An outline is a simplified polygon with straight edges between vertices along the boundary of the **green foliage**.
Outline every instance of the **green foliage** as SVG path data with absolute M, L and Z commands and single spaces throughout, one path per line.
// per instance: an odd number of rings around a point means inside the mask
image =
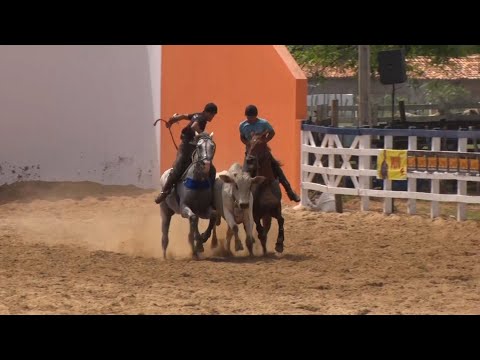
M 430 103 L 438 104 L 442 105 L 447 104 L 454 104 L 465 103 L 472 100 L 471 93 L 461 85 L 456 85 L 439 81 L 431 81 L 422 86 L 424 91 L 426 101 Z
M 328 67 L 334 67 L 338 69 L 357 69 L 358 61 L 358 45 L 287 45 L 291 53 L 300 65 L 315 66 L 317 70 L 316 76 L 322 77 L 322 71 Z M 376 73 L 378 66 L 377 58 L 379 50 L 381 51 L 404 48 L 406 58 L 413 58 L 419 56 L 427 56 L 431 58 L 433 64 L 438 65 L 445 64 L 452 58 L 461 57 L 473 54 L 480 54 L 480 45 L 370 45 L 370 61 L 372 74 Z M 417 70 L 408 65 L 408 70 Z

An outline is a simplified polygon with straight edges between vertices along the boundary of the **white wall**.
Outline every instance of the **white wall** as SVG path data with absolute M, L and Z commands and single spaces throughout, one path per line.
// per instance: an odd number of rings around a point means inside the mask
M 130 46 L 0 46 L 0 183 L 9 183 L 20 180 L 69 181 L 87 180 L 101 183 L 123 185 L 132 184 L 142 187 L 157 187 L 159 178 L 158 141 L 158 128 L 153 128 L 153 122 L 160 112 L 160 47 L 140 45 Z
M 147 47 L 149 56 L 151 85 L 153 108 L 154 120 L 160 118 L 161 114 L 161 53 L 162 49 L 161 45 L 148 45 Z M 160 133 L 163 124 L 158 122 L 155 132 L 156 136 L 157 152 L 157 164 L 160 164 L 160 160 L 159 158 L 161 142 Z M 160 184 L 159 183 L 159 177 L 156 181 L 156 185 Z

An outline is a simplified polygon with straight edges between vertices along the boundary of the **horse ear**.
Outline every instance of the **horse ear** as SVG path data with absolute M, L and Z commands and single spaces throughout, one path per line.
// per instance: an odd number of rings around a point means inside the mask
M 266 177 L 262 176 L 257 176 L 253 178 L 252 181 L 253 184 L 259 184 L 266 180 Z

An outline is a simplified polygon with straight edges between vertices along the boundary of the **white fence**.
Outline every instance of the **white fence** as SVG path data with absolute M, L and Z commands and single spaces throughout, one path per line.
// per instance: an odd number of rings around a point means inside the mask
M 393 198 L 408 199 L 408 214 L 416 214 L 416 200 L 426 200 L 431 202 L 431 218 L 438 217 L 440 213 L 439 202 L 452 202 L 457 203 L 457 220 L 466 220 L 466 204 L 480 204 L 480 196 L 467 196 L 467 181 L 480 182 L 479 168 L 470 172 L 420 171 L 408 171 L 407 176 L 408 187 L 407 191 L 392 191 L 392 180 L 383 180 L 383 190 L 371 189 L 372 178 L 377 178 L 376 161 L 372 161 L 378 156 L 383 149 L 372 147 L 372 138 L 383 137 L 384 149 L 393 149 L 394 137 L 408 137 L 408 150 L 417 151 L 417 138 L 426 138 L 431 139 L 431 151 L 438 154 L 478 156 L 480 162 L 480 153 L 467 153 L 467 139 L 480 139 L 480 131 L 457 131 L 402 129 L 341 128 L 325 127 L 313 125 L 303 124 L 301 134 L 301 178 L 302 184 L 301 191 L 302 205 L 309 205 L 308 190 L 328 193 L 359 196 L 361 200 L 361 210 L 368 210 L 370 197 L 379 197 L 384 198 L 384 213 L 393 213 Z M 455 180 L 457 184 L 457 194 L 440 194 L 440 180 Z M 454 153 L 450 152 L 442 152 L 442 139 L 458 139 L 458 151 Z M 417 179 L 431 179 L 430 193 L 417 191 Z M 353 137 L 353 142 L 348 146 L 344 146 L 341 140 L 341 135 Z M 353 185 L 352 189 L 341 185 L 342 177 L 349 177 Z M 313 182 L 315 174 L 320 174 L 323 183 Z M 358 161 L 353 168 L 351 160 L 352 156 L 358 156 Z M 314 155 L 314 162 L 311 161 L 310 153 Z

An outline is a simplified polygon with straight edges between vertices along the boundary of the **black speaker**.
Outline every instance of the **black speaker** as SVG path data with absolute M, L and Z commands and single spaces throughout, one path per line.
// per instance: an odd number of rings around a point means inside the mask
M 403 50 L 396 50 L 382 51 L 378 53 L 378 62 L 379 66 L 380 82 L 383 84 L 391 84 L 402 83 L 407 80 L 405 58 Z

